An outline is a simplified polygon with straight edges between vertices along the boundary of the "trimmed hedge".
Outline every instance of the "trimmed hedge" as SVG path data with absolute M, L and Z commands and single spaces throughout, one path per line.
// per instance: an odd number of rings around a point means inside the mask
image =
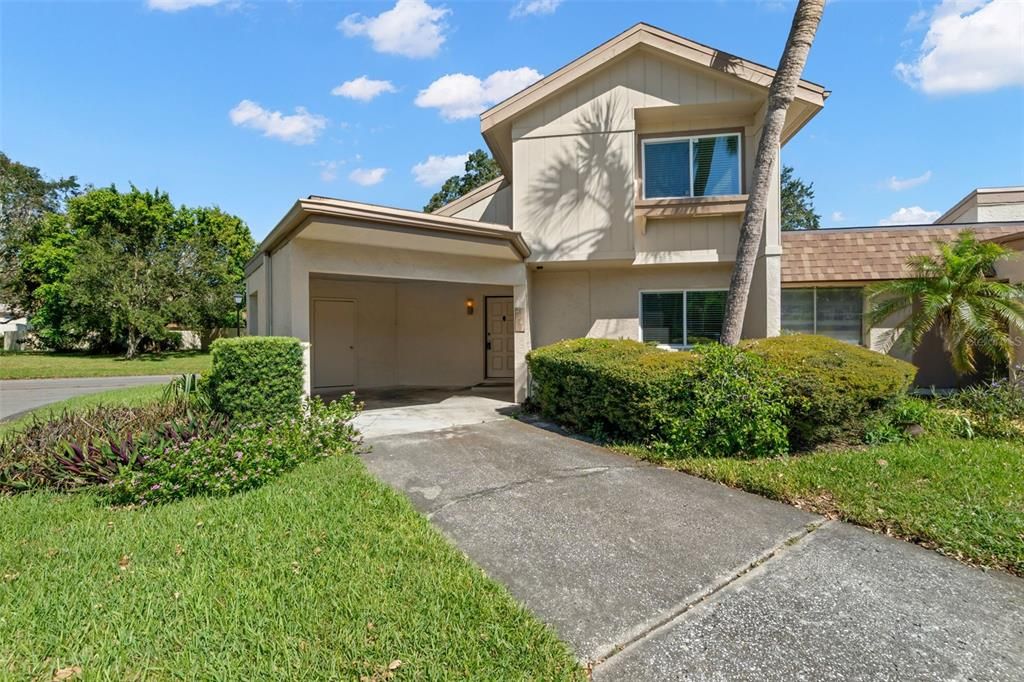
M 692 354 L 683 352 L 668 352 L 635 341 L 583 338 L 561 341 L 532 351 L 526 356 L 531 375 L 531 400 L 542 415 L 592 437 L 641 442 L 661 439 L 671 424 L 676 410 L 686 393 L 684 376 L 695 360 Z
M 657 444 L 670 450 L 708 453 L 706 445 L 712 443 L 718 455 L 759 455 L 782 451 L 785 437 L 792 451 L 860 434 L 869 415 L 907 393 L 917 369 L 908 363 L 827 337 L 792 335 L 743 343 L 740 350 L 698 347 L 692 352 L 669 352 L 631 340 L 581 339 L 562 341 L 533 351 L 526 356 L 531 373 L 531 401 L 542 415 L 584 434 L 600 439 Z
M 789 420 L 790 442 L 793 449 L 804 449 L 824 443 L 860 435 L 867 417 L 890 402 L 906 394 L 918 370 L 911 364 L 865 348 L 822 336 L 797 334 L 743 342 L 742 348 L 762 357 L 778 371 L 784 382 L 790 416 Z
M 211 370 L 208 376 L 207 387 L 213 408 L 233 418 L 261 420 L 299 414 L 302 404 L 304 372 L 302 347 L 298 339 L 289 337 L 243 337 L 217 340 L 211 345 Z

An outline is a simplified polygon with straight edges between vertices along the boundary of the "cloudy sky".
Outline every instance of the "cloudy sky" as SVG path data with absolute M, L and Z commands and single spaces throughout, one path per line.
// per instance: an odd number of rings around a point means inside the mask
M 0 2 L 0 150 L 53 176 L 75 174 L 85 183 L 162 188 L 178 203 L 215 204 L 246 219 L 258 239 L 264 236 L 299 196 L 318 194 L 419 209 L 445 177 L 459 171 L 467 153 L 481 146 L 478 113 L 641 20 L 768 66 L 778 62 L 795 3 L 783 0 L 691 2 L 625 2 L 570 0 L 341 2 L 226 0 L 141 0 L 65 2 Z M 1024 3 L 1020 0 L 946 0 L 942 2 L 830 1 L 804 76 L 833 90 L 825 109 L 783 151 L 783 160 L 816 185 L 817 207 L 828 227 L 928 222 L 976 186 L 1024 185 Z

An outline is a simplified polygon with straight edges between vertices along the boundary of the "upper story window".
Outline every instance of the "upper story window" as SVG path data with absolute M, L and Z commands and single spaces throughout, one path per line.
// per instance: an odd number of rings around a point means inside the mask
M 642 143 L 643 198 L 650 199 L 681 198 L 740 194 L 741 152 L 740 135 L 736 133 L 688 137 L 669 137 L 645 139 Z
M 782 289 L 781 306 L 782 310 L 781 325 L 784 332 L 817 334 L 856 344 L 863 344 L 863 322 L 864 294 L 862 288 L 820 288 L 790 289 Z

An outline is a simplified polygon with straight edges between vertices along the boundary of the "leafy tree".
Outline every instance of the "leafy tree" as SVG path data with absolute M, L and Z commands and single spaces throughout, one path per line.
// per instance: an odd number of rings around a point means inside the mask
M 785 231 L 816 230 L 820 228 L 820 216 L 814 209 L 814 197 L 813 182 L 807 183 L 794 175 L 794 169 L 789 166 L 783 166 L 781 177 L 781 210 L 782 222 L 781 229 Z
M 433 195 L 424 207 L 424 212 L 431 213 L 460 197 L 500 176 L 502 172 L 495 160 L 485 151 L 480 148 L 470 154 L 465 164 L 465 172 L 462 176 L 456 175 L 452 176 L 445 181 L 440 190 Z
M 67 198 L 78 194 L 79 186 L 75 177 L 46 180 L 38 169 L 14 161 L 0 151 L 0 299 L 22 312 L 30 311 L 35 290 L 41 283 L 37 278 L 26 277 L 22 263 L 24 246 L 46 239 L 41 233 L 49 233 L 53 227 L 43 225 L 46 215 L 63 210 Z
M 161 340 L 166 336 L 165 328 L 180 308 L 185 279 L 192 274 L 185 241 L 175 230 L 176 210 L 166 193 L 142 191 L 133 186 L 127 193 L 120 193 L 113 187 L 91 191 L 69 202 L 68 219 L 73 232 L 78 235 L 75 251 L 75 261 L 67 280 L 70 286 L 71 306 L 81 327 L 95 332 L 101 342 L 124 342 L 128 359 L 135 357 L 145 339 Z
M 913 277 L 878 284 L 870 289 L 872 305 L 868 317 L 873 326 L 896 317 L 889 343 L 901 341 L 917 348 L 928 332 L 937 328 L 955 371 L 961 375 L 975 371 L 979 355 L 1001 363 L 1009 361 L 1014 348 L 1012 330 L 1024 334 L 1024 284 L 1010 284 L 991 279 L 998 261 L 1013 253 L 997 243 L 979 241 L 971 231 L 965 229 L 954 242 L 939 244 L 939 254 L 914 257 L 907 262 Z
M 778 161 L 778 152 L 782 131 L 789 106 L 792 102 L 823 13 L 825 0 L 798 0 L 789 34 L 778 66 L 769 88 L 767 108 L 754 162 L 753 179 L 741 226 L 736 258 L 727 298 L 721 339 L 725 345 L 735 345 L 739 342 L 762 234 L 772 173 Z

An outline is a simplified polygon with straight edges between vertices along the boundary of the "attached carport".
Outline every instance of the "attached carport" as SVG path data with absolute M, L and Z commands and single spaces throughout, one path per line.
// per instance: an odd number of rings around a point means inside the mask
M 519 234 L 504 226 L 325 198 L 301 199 L 265 240 L 246 272 L 251 333 L 292 336 L 311 343 L 310 388 L 314 393 L 398 386 L 462 387 L 485 383 L 514 382 L 516 399 L 526 398 L 525 354 L 529 349 L 528 279 L 523 260 L 529 251 Z

